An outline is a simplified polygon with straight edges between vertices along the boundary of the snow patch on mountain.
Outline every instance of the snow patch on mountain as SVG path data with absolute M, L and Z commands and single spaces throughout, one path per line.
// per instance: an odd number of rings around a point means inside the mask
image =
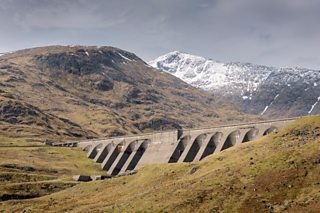
M 126 60 L 130 61 L 134 61 L 130 59 L 120 53 L 118 53 L 120 57 L 121 57 Z
M 240 63 L 236 62 L 228 63 L 224 63 L 201 57 L 179 52 L 180 51 L 174 51 L 149 62 L 151 66 L 172 74 L 190 84 L 197 87 L 207 90 L 212 90 L 231 85 L 236 88 L 240 88 L 246 92 L 252 92 L 256 90 L 259 84 L 269 77 L 272 70 L 265 66 L 254 65 L 249 63 Z
M 306 81 L 310 78 L 318 78 L 320 73 L 313 73 L 316 71 L 302 68 L 279 68 L 253 64 L 251 63 L 245 63 L 235 62 L 223 63 L 202 57 L 176 51 L 174 51 L 161 56 L 154 60 L 148 63 L 153 67 L 172 74 L 193 86 L 207 90 L 214 90 L 228 87 L 234 89 L 239 89 L 244 100 L 249 99 L 250 95 L 255 92 L 262 82 L 266 81 L 270 75 L 276 73 L 286 77 L 280 83 L 292 87 L 291 83 L 297 81 L 301 78 L 305 78 Z M 318 86 L 316 82 L 313 82 L 314 86 Z M 230 93 L 230 89 L 225 91 Z M 275 82 L 276 85 L 279 82 Z
M 0 52 L 0 56 L 4 56 L 3 55 L 15 53 L 15 51 L 11 51 L 9 52 Z
M 171 74 L 194 86 L 211 92 L 219 97 L 223 97 L 232 102 L 240 106 L 244 112 L 249 113 L 266 116 L 270 115 L 275 116 L 283 116 L 284 114 L 294 116 L 319 113 L 318 102 L 314 102 L 320 95 L 320 70 L 314 70 L 297 67 L 284 67 L 280 68 L 249 63 L 233 62 L 225 63 L 177 51 L 174 51 L 161 56 L 154 60 L 149 62 L 149 65 L 160 70 Z
M 261 113 L 260 115 L 263 115 L 267 110 L 274 102 L 278 97 L 279 95 L 278 93 L 274 98 L 269 105 L 267 105 Z
M 311 114 L 315 106 L 319 103 L 320 99 L 320 95 L 317 99 L 317 101 L 313 104 L 311 108 L 308 112 L 308 114 Z

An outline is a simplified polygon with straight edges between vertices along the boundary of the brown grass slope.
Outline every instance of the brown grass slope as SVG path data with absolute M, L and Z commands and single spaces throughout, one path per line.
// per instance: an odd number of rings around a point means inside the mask
M 228 149 L 218 154 L 210 156 L 199 163 L 186 163 L 151 165 L 143 167 L 136 175 L 89 183 L 84 183 L 63 191 L 39 198 L 21 201 L 12 201 L 2 202 L 0 206 L 4 211 L 12 208 L 17 211 L 46 212 L 189 212 L 300 212 L 319 212 L 320 206 L 320 116 L 302 118 L 284 129 L 263 138 Z
M 101 169 L 99 164 L 95 163 L 88 159 L 83 151 L 73 148 L 46 147 L 42 145 L 30 147 L 32 146 L 25 146 L 30 143 L 17 142 L 13 140 L 9 140 L 13 143 L 19 144 L 21 146 L 11 147 L 0 147 L 0 201 L 16 199 L 25 199 L 44 196 L 73 186 L 79 183 L 72 181 L 72 175 L 83 174 L 91 175 L 106 174 Z
M 50 137 L 50 136 L 82 138 L 91 137 L 101 137 L 146 132 L 154 130 L 188 127 L 216 125 L 220 123 L 249 120 L 250 118 L 238 112 L 234 107 L 227 103 L 219 103 L 213 96 L 192 87 L 175 77 L 152 68 L 134 54 L 113 47 L 55 46 L 44 47 L 24 50 L 0 56 L 0 103 L 9 100 L 37 108 L 42 114 L 46 114 L 50 121 L 53 116 L 59 120 L 64 119 L 64 125 L 56 120 L 50 128 L 43 127 L 49 124 L 42 125 L 43 129 L 35 128 L 34 136 Z M 23 131 L 19 125 L 7 127 L 1 126 L 2 134 L 19 135 Z M 32 117 L 35 123 L 43 118 Z M 0 111 L 0 115 L 6 113 Z
M 92 138 L 97 136 L 96 134 L 90 131 L 84 130 L 78 125 L 74 123 L 67 119 L 61 118 L 57 116 L 51 114 L 45 113 L 38 108 L 26 103 L 10 98 L 0 96 L 0 136 L 5 136 L 9 138 L 13 138 L 18 136 L 24 138 L 31 137 L 33 141 L 39 141 L 44 138 L 48 135 L 55 135 L 57 139 L 61 139 L 65 140 L 74 138 L 75 137 L 81 137 Z M 2 145 L 2 141 L 0 139 L 0 145 Z

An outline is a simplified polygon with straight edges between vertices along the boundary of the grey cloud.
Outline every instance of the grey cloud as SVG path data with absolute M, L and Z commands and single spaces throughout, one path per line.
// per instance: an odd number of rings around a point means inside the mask
M 212 58 L 223 61 L 243 61 L 278 66 L 303 66 L 319 69 L 318 47 L 320 43 L 320 1 L 314 0 L 199 0 L 106 0 L 2 0 L 0 4 L 0 52 L 2 51 L 49 44 L 80 44 L 113 45 L 136 53 L 147 61 L 171 50 L 179 50 Z

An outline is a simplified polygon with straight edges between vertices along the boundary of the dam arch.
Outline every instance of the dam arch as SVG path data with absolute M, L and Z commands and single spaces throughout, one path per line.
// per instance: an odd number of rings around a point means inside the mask
M 177 146 L 176 147 L 176 148 L 170 158 L 168 163 L 173 163 L 178 162 L 178 161 L 188 144 L 191 139 L 191 137 L 192 136 L 188 135 L 180 139 L 180 140 Z
M 88 153 L 87 157 L 91 159 L 94 159 L 102 147 L 104 145 L 101 143 L 95 146 L 91 147 L 91 149 Z
M 111 175 L 117 175 L 121 170 L 124 165 L 134 150 L 136 145 L 137 141 L 134 141 L 130 143 L 123 152 L 119 161 L 117 162 L 115 167 L 111 173 Z M 120 148 L 117 150 L 121 152 Z
M 124 146 L 124 142 L 121 142 L 119 143 L 115 146 L 113 148 L 109 157 L 105 158 L 104 163 L 102 165 L 102 169 L 105 170 L 109 170 L 113 163 L 116 159 L 120 153 L 123 146 Z
M 238 130 L 234 130 L 236 131 L 231 132 L 228 136 L 224 142 L 224 143 L 221 150 L 222 151 L 235 145 L 236 145 L 237 142 L 240 136 L 240 131 Z
M 221 141 L 221 139 L 223 135 L 223 133 L 222 132 L 218 132 L 214 134 L 210 139 L 202 155 L 201 156 L 200 160 L 201 160 L 209 155 L 213 154 L 216 149 L 218 145 Z
M 263 136 L 267 135 L 271 133 L 279 131 L 278 130 L 278 128 L 273 126 L 267 129 L 263 132 Z
M 202 144 L 206 138 L 207 136 L 207 134 L 202 134 L 198 136 L 197 136 L 195 140 L 193 142 L 184 160 L 182 161 L 185 162 L 192 162 L 196 156 L 200 149 L 202 145 Z
M 98 163 L 102 163 L 105 158 L 107 157 L 110 152 L 112 148 L 112 143 L 110 143 L 108 144 L 103 147 L 102 146 L 101 153 L 100 151 L 96 157 L 95 156 L 95 161 Z
M 144 140 L 142 144 L 139 147 L 133 157 L 128 166 L 125 170 L 125 171 L 130 170 L 134 170 L 139 162 L 143 155 L 147 149 L 151 141 L 149 140 Z
M 247 131 L 242 141 L 242 143 L 243 143 L 254 140 L 258 135 L 259 134 L 259 130 L 256 128 L 252 128 L 251 130 Z
M 89 151 L 92 147 L 92 145 L 89 145 L 85 146 L 82 150 L 86 152 L 90 152 Z

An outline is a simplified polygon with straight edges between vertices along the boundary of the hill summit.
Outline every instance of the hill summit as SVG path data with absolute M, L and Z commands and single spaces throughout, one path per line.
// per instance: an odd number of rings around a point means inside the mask
M 231 105 L 225 102 L 219 104 L 213 95 L 194 88 L 181 80 L 169 74 L 160 72 L 150 66 L 134 54 L 114 47 L 76 46 L 49 46 L 22 50 L 0 56 L 1 114 L 5 119 L 0 121 L 0 131 L 5 135 L 11 136 L 15 135 L 44 137 L 51 136 L 62 138 L 88 138 L 112 136 L 145 132 L 156 130 L 201 126 L 207 126 L 228 121 L 240 121 L 250 118 L 240 113 Z M 18 117 L 18 122 L 14 122 L 10 116 Z

